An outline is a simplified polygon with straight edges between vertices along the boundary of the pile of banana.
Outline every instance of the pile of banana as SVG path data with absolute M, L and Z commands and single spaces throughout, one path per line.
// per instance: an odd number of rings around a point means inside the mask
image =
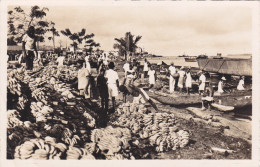
M 129 149 L 130 145 L 129 146 L 129 142 L 131 139 L 131 133 L 129 129 L 125 128 L 121 128 L 117 127 L 118 128 L 113 128 L 112 126 L 108 126 L 108 127 L 100 129 L 94 129 L 91 134 L 91 140 L 94 144 L 95 142 L 97 146 L 105 156 L 114 156 L 121 153 L 125 150 Z
M 139 105 L 126 103 L 120 106 L 117 110 L 117 114 L 119 117 L 112 124 L 129 128 L 133 134 L 138 135 L 142 139 L 148 139 L 151 145 L 156 147 L 156 152 L 162 152 L 170 150 L 174 150 L 181 147 L 185 147 L 189 142 L 189 134 L 187 131 L 181 130 L 176 126 L 176 118 L 174 114 L 164 113 L 151 113 L 145 114 L 145 110 L 143 105 Z
M 41 102 L 31 102 L 31 107 L 30 105 L 31 111 L 31 112 L 36 119 L 36 122 L 47 122 L 47 117 L 48 117 L 51 115 L 49 114 L 53 112 L 53 109 L 49 106 L 45 105 Z
M 7 120 L 8 118 L 7 123 L 7 127 L 10 128 L 14 128 L 14 127 L 23 125 L 23 123 L 20 119 L 20 115 L 18 111 L 16 110 L 8 110 L 7 113 Z
M 44 159 L 42 160 L 50 159 L 54 159 L 58 160 L 65 152 L 67 150 L 67 146 L 65 144 L 61 143 L 56 143 L 56 141 L 54 138 L 47 136 L 44 140 L 42 139 L 32 139 L 23 143 L 22 145 L 16 147 L 15 149 L 15 153 L 14 155 L 15 159 Z

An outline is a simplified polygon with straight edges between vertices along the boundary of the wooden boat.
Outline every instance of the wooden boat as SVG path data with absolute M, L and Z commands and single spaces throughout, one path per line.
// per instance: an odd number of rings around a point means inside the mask
M 176 95 L 175 97 L 170 95 L 166 93 L 158 92 L 147 92 L 148 95 L 152 98 L 164 104 L 176 106 L 196 105 L 201 104 L 201 96 L 197 95 L 189 95 L 191 96 L 185 95 L 180 96 Z M 218 102 L 221 101 L 223 106 L 231 106 L 231 105 L 236 108 L 240 108 L 245 106 L 252 105 L 252 98 L 245 98 L 248 96 L 242 95 L 225 95 L 221 96 L 214 96 L 214 101 Z M 217 106 L 218 107 L 219 107 L 222 111 L 227 110 L 230 108 L 225 109 L 225 107 Z
M 232 106 L 227 106 L 215 103 L 212 103 L 211 105 L 221 111 L 225 111 L 225 112 L 234 110 L 234 107 Z
M 205 71 L 218 73 L 223 74 L 235 75 L 246 76 L 252 76 L 252 58 L 250 59 L 241 59 L 225 58 L 221 59 L 205 58 L 200 58 L 202 59 L 197 59 L 198 65 L 201 70 L 205 70 Z

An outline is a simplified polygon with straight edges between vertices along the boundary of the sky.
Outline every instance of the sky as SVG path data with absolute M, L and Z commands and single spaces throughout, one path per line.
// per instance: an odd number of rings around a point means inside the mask
M 184 54 L 193 55 L 205 54 L 210 55 L 215 55 L 221 52 L 223 55 L 230 54 L 251 53 L 252 29 L 252 18 L 250 8 L 234 6 L 201 6 L 195 5 L 183 6 L 165 5 L 151 6 L 147 5 L 127 6 L 118 6 L 110 5 L 108 6 L 44 6 L 50 8 L 45 19 L 55 22 L 57 30 L 63 30 L 68 27 L 72 32 L 79 32 L 82 28 L 86 28 L 87 33 L 95 33 L 94 40 L 102 45 L 100 47 L 106 51 L 113 50 L 114 38 L 118 38 L 123 37 L 125 33 L 129 31 L 136 36 L 141 34 L 142 38 L 138 45 L 150 53 L 165 56 L 176 56 Z M 62 46 L 66 46 L 66 38 L 69 45 L 70 39 L 62 35 L 56 39 L 56 45 L 58 45 L 58 41 L 62 40 Z M 46 39 L 46 45 L 52 45 Z M 29 9 L 28 7 L 20 6 L 25 9 Z

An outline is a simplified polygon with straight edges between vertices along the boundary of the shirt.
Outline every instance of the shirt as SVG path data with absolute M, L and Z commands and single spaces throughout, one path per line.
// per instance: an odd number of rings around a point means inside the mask
M 144 66 L 143 71 L 148 71 L 148 63 L 146 62 L 144 62 Z
M 185 71 L 181 70 L 179 70 L 178 73 L 179 73 L 179 77 L 184 77 L 185 73 Z
M 174 75 L 176 72 L 176 70 L 174 66 L 170 66 L 169 69 L 171 75 Z
M 202 74 L 199 78 L 199 80 L 203 83 L 207 82 L 206 81 L 206 79 L 205 75 Z
M 155 70 L 150 70 L 149 72 L 148 70 L 149 80 L 150 84 L 155 84 Z
M 245 89 L 244 86 L 244 80 L 241 79 L 239 82 L 238 86 L 237 87 L 238 90 L 244 90 Z
M 58 57 L 56 61 L 58 62 L 58 66 L 63 66 L 63 64 L 65 57 L 63 56 L 59 56 L 61 57 Z
M 129 67 L 130 69 L 129 65 L 130 67 L 129 63 L 125 63 L 123 67 L 123 68 L 125 72 L 129 71 Z
M 87 71 L 85 68 L 81 68 L 78 72 L 78 89 L 84 89 L 86 87 L 87 83 L 88 82 L 86 77 L 88 72 Z
M 34 51 L 35 49 L 35 39 L 28 36 L 28 34 L 25 34 L 23 37 L 22 41 L 25 42 L 25 49 L 28 50 Z
M 88 77 L 91 73 L 91 66 L 89 62 L 87 60 L 86 64 L 86 68 L 88 72 L 88 76 L 87 74 Z
M 105 74 L 105 78 L 107 78 L 107 84 L 116 84 L 116 82 L 119 78 L 117 72 L 111 69 L 110 69 L 106 71 Z

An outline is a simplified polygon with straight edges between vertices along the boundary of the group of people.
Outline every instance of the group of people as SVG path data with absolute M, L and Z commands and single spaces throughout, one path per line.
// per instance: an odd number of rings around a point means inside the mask
M 188 95 L 190 92 L 191 87 L 192 89 L 192 82 L 191 71 L 191 67 L 189 67 L 185 72 L 183 65 L 178 71 L 175 67 L 173 61 L 168 69 L 170 77 L 169 80 L 169 89 L 170 93 L 173 93 L 176 89 L 176 81 L 177 83 L 177 88 L 178 88 L 180 92 L 182 92 L 185 85 L 185 87 Z

